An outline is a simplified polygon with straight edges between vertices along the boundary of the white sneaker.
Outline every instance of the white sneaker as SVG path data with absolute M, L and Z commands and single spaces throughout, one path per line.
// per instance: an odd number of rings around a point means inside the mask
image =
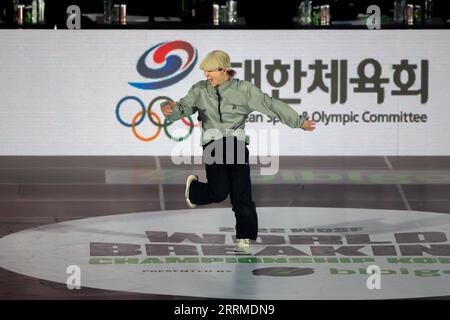
M 197 206 L 197 205 L 192 203 L 189 198 L 189 190 L 191 182 L 195 180 L 196 181 L 198 181 L 198 176 L 196 175 L 190 175 L 187 177 L 186 184 L 185 193 L 185 197 L 187 205 L 191 208 L 196 208 Z
M 250 244 L 250 239 L 236 239 L 235 247 L 235 251 L 237 252 L 241 252 L 246 253 L 250 252 L 251 245 Z

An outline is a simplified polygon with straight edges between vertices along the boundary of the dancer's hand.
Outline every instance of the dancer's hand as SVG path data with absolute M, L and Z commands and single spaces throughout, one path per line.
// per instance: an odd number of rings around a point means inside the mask
M 168 101 L 162 105 L 161 106 L 161 110 L 164 116 L 170 116 L 173 112 L 173 108 L 176 104 L 177 103 L 172 101 Z
M 311 120 L 305 120 L 300 128 L 301 128 L 306 131 L 311 131 L 315 130 L 315 128 L 316 122 Z

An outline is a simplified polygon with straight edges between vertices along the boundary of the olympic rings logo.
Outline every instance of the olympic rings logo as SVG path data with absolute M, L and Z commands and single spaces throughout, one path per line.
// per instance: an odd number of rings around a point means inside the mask
M 147 108 L 142 100 L 135 96 L 126 96 L 117 103 L 115 112 L 117 119 L 122 125 L 131 129 L 135 137 L 141 141 L 148 142 L 155 140 L 160 134 L 162 128 L 168 138 L 174 141 L 179 142 L 187 139 L 192 134 L 194 127 L 199 127 L 198 123 L 194 125 L 194 122 L 190 116 L 181 119 L 184 124 L 188 127 L 187 132 L 184 136 L 179 136 L 177 137 L 170 133 L 168 127 L 174 123 L 166 118 L 162 124 L 161 119 L 156 112 L 152 111 L 152 107 L 159 101 L 163 102 L 166 101 L 174 101 L 170 98 L 165 96 L 159 96 L 155 98 L 148 104 Z M 128 100 L 137 102 L 142 110 L 135 114 L 132 118 L 131 122 L 127 122 L 121 117 L 120 112 L 122 104 Z M 157 128 L 155 133 L 149 137 L 145 137 L 138 133 L 136 129 L 146 118 Z
M 161 79 L 154 82 L 147 82 L 143 83 L 139 82 L 129 82 L 130 85 L 139 89 L 146 90 L 152 90 L 164 88 L 174 84 L 188 75 L 192 70 L 197 62 L 198 54 L 197 50 L 188 42 L 177 40 L 178 41 L 167 42 L 163 42 L 156 45 L 147 50 L 139 59 L 137 65 L 137 70 L 140 75 L 146 78 L 155 79 Z M 151 68 L 146 65 L 146 59 L 150 54 L 154 54 L 151 57 L 152 62 L 159 64 L 165 63 L 163 67 L 156 69 Z M 183 59 L 178 55 L 169 53 L 175 50 L 183 50 L 187 56 L 186 60 L 183 65 Z

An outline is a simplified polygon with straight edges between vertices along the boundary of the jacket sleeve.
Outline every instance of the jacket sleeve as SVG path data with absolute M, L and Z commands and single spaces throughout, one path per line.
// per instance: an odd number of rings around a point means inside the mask
M 299 128 L 303 123 L 305 119 L 301 116 L 291 107 L 287 104 L 277 99 L 271 97 L 267 94 L 263 92 L 257 87 L 249 82 L 249 88 L 247 92 L 247 104 L 252 111 L 257 111 L 265 114 L 272 117 L 276 117 L 284 124 L 292 128 Z
M 195 87 L 191 87 L 187 95 L 179 100 L 173 108 L 173 113 L 169 116 L 165 117 L 172 122 L 191 115 L 198 111 L 197 110 L 196 106 L 195 108 L 196 96 L 196 91 Z

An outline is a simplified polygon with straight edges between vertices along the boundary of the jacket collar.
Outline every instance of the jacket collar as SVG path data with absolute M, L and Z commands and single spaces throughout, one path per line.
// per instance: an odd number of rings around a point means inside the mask
M 230 78 L 218 86 L 216 87 L 211 86 L 209 83 L 207 84 L 208 88 L 208 91 L 211 93 L 216 94 L 216 90 L 220 91 L 219 92 L 219 94 L 221 94 L 231 86 L 231 84 L 234 80 L 231 76 Z

